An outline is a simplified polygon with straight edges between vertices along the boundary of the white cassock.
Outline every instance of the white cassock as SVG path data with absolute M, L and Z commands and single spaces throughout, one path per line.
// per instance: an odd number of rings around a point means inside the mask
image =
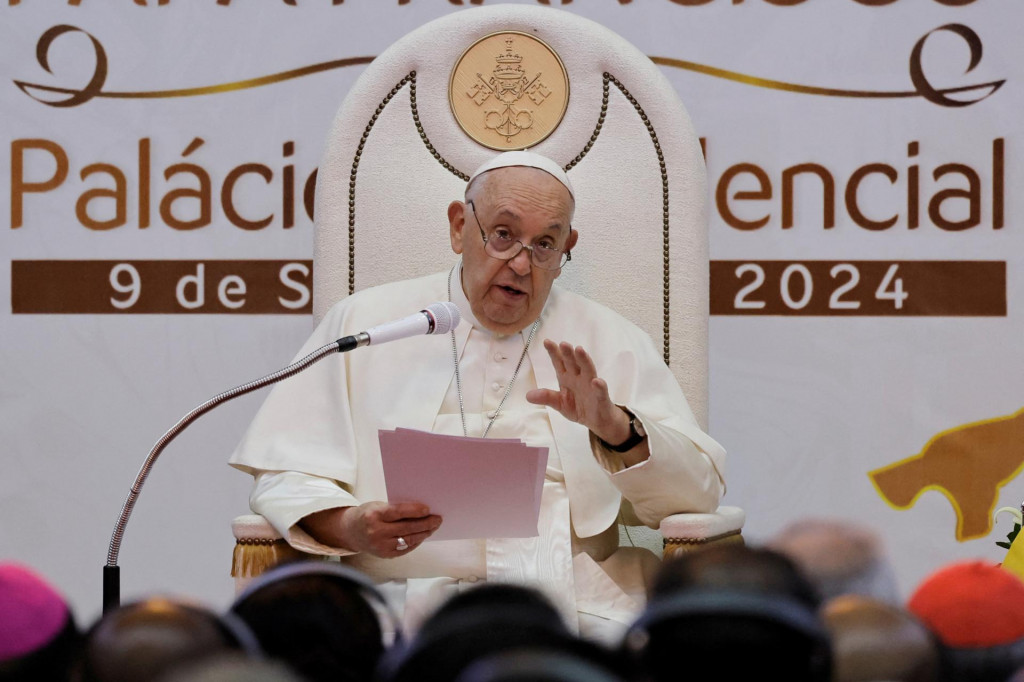
M 549 449 L 537 538 L 429 541 L 400 558 L 382 559 L 319 544 L 295 524 L 305 516 L 326 509 L 386 499 L 377 430 L 404 427 L 462 436 L 451 335 L 428 336 L 366 347 L 323 362 L 274 387 L 229 463 L 257 477 L 249 504 L 299 550 L 338 556 L 377 580 L 401 610 L 406 628 L 413 628 L 446 597 L 479 580 L 512 582 L 541 588 L 559 606 L 571 627 L 598 636 L 620 631 L 643 605 L 644 581 L 657 559 L 647 550 L 619 549 L 616 525 L 623 496 L 630 501 L 639 520 L 652 527 L 672 513 L 714 511 L 723 490 L 724 449 L 699 428 L 678 384 L 646 334 L 612 310 L 553 286 L 538 330 L 488 438 L 514 438 Z M 449 298 L 459 306 L 464 321 L 455 331 L 468 435 L 480 437 L 511 381 L 530 331 L 501 336 L 478 324 L 462 291 L 457 271 L 366 289 L 334 305 L 298 355 Z M 628 468 L 582 426 L 565 419 L 557 411 L 527 403 L 524 395 L 535 387 L 559 390 L 555 371 L 541 341 L 546 338 L 584 347 L 590 354 L 614 401 L 634 412 L 648 434 L 650 459 Z

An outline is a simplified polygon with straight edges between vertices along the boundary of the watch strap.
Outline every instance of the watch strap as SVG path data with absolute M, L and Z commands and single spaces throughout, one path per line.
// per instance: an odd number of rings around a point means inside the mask
M 642 442 L 646 436 L 641 434 L 636 427 L 636 416 L 627 410 L 626 411 L 630 418 L 629 424 L 630 434 L 628 438 L 622 443 L 618 445 L 612 445 L 601 439 L 602 445 L 608 450 L 619 453 L 626 452 L 630 450 Z

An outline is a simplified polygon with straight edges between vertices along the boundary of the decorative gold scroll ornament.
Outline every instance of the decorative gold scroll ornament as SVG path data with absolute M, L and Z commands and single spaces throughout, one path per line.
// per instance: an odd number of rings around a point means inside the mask
M 94 71 L 88 83 L 79 88 L 18 80 L 12 81 L 20 90 L 39 103 L 54 107 L 69 107 L 81 105 L 95 98 L 128 99 L 151 99 L 205 96 L 270 85 L 345 67 L 367 64 L 374 60 L 372 56 L 351 57 L 324 62 L 259 77 L 198 87 L 135 91 L 109 90 L 105 88 L 108 71 L 107 52 L 98 39 L 82 29 L 68 25 L 56 25 L 43 33 L 36 45 L 36 60 L 47 73 L 52 75 L 48 55 L 52 44 L 63 35 L 76 32 L 85 34 L 92 43 L 94 55 Z M 934 104 L 946 107 L 965 107 L 983 101 L 1002 87 L 1007 79 L 953 87 L 935 87 L 923 71 L 922 54 L 925 42 L 933 34 L 940 31 L 951 32 L 965 40 L 970 51 L 970 62 L 965 73 L 971 72 L 980 61 L 983 47 L 980 38 L 973 30 L 963 24 L 946 24 L 930 31 L 917 41 L 909 59 L 910 75 L 915 90 L 870 91 L 800 84 L 763 78 L 681 59 L 656 56 L 650 58 L 657 64 L 703 74 L 752 86 L 809 95 L 850 98 L 895 99 L 921 97 Z M 546 72 L 533 94 L 542 101 L 551 101 L 552 93 L 544 94 L 550 85 L 549 75 L 557 71 L 562 77 L 565 93 L 558 116 L 552 119 L 551 130 L 557 127 L 566 107 L 568 98 L 568 82 L 558 57 L 551 52 L 558 66 L 556 70 Z M 457 65 L 450 84 L 450 100 L 458 118 L 452 86 L 467 52 Z M 969 99 L 955 99 L 947 95 L 984 91 L 982 95 Z M 523 37 L 550 50 L 542 41 L 525 34 L 508 32 L 514 38 Z M 69 96 L 63 99 L 40 97 L 41 92 Z M 542 115 L 547 116 L 557 106 L 545 104 Z M 493 74 L 493 65 L 480 72 Z M 496 149 L 514 149 L 519 147 L 492 146 Z M 539 110 L 540 103 L 529 105 Z M 538 129 L 535 120 L 531 125 Z M 545 137 L 538 136 L 535 142 Z
M 501 151 L 523 149 L 535 145 L 550 135 L 563 119 L 569 99 L 569 81 L 564 65 L 551 47 L 537 38 L 521 32 L 506 31 L 488 35 L 472 44 L 456 62 L 449 83 L 449 101 L 456 120 L 469 137 L 484 146 Z

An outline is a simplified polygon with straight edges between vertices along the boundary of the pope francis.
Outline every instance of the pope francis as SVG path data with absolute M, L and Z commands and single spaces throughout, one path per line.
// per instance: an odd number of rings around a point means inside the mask
M 648 550 L 618 547 L 616 524 L 623 498 L 628 499 L 640 520 L 653 527 L 673 512 L 713 512 L 724 489 L 724 449 L 700 429 L 676 380 L 645 333 L 613 311 L 554 286 L 580 235 L 572 226 L 574 195 L 568 177 L 553 160 L 520 150 L 498 155 L 471 175 L 463 201 L 452 201 L 447 210 L 451 248 L 462 258 L 444 273 L 360 291 L 332 307 L 299 355 L 441 299 L 457 304 L 464 322 L 450 334 L 364 348 L 281 383 L 270 394 L 230 462 L 256 479 L 249 503 L 295 547 L 309 553 L 334 555 L 374 577 L 401 610 L 406 627 L 414 627 L 443 599 L 477 580 L 513 582 L 538 587 L 555 600 L 571 625 L 585 635 L 613 636 L 634 618 L 642 604 L 646 578 L 658 562 Z M 518 439 L 549 450 L 537 538 L 425 541 L 445 521 L 420 503 L 387 504 L 377 432 L 399 426 L 452 435 Z

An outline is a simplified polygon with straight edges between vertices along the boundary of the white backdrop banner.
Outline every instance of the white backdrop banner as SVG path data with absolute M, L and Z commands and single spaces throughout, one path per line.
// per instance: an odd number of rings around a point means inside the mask
M 1010 520 L 992 522 L 995 508 L 1019 505 L 1024 495 L 1024 363 L 1021 359 L 1024 240 L 1016 197 L 1024 169 L 1019 161 L 1024 45 L 1016 34 L 1024 8 L 997 0 L 563 0 L 560 7 L 610 26 L 653 58 L 681 94 L 704 144 L 711 196 L 711 432 L 730 451 L 728 502 L 748 511 L 747 537 L 756 543 L 800 517 L 838 517 L 866 523 L 883 534 L 905 593 L 937 566 L 963 556 L 1001 560 Z M 449 12 L 468 11 L 483 1 L 133 0 L 5 1 L 0 12 L 0 301 L 0 448 L 0 556 L 28 562 L 67 591 L 84 620 L 98 613 L 109 534 L 138 467 L 156 439 L 190 408 L 216 393 L 285 365 L 310 331 L 312 208 L 316 169 L 330 121 L 349 87 L 370 60 L 408 31 Z M 226 460 L 261 400 L 257 395 L 225 407 L 177 440 L 155 468 L 127 531 L 121 558 L 124 599 L 155 592 L 187 593 L 221 606 L 230 600 L 231 518 L 247 509 L 248 478 L 226 467 Z

